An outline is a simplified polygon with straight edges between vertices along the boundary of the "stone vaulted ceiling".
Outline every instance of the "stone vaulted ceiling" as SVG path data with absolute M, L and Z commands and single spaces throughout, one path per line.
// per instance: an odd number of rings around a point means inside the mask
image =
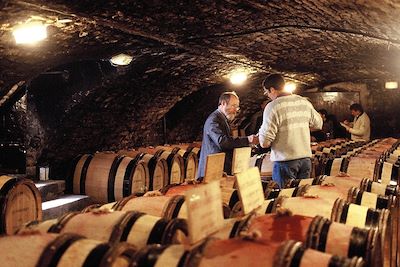
M 215 108 L 218 95 L 223 90 L 236 89 L 241 99 L 240 120 L 253 114 L 264 97 L 261 93 L 260 82 L 267 73 L 278 72 L 299 85 L 300 89 L 332 87 L 341 82 L 374 83 L 375 92 L 366 96 L 376 129 L 390 129 L 389 134 L 398 134 L 400 126 L 395 121 L 386 119 L 388 114 L 397 114 L 399 96 L 396 91 L 382 92 L 380 85 L 383 81 L 398 79 L 400 72 L 400 1 L 378 0 L 312 0 L 270 1 L 242 0 L 190 1 L 148 0 L 138 1 L 116 0 L 1 0 L 0 5 L 0 114 L 22 96 L 18 93 L 27 89 L 28 109 L 20 100 L 21 120 L 10 118 L 22 126 L 19 135 L 28 149 L 29 161 L 71 158 L 80 153 L 91 153 L 97 150 L 109 149 L 114 150 L 157 143 L 200 140 L 202 125 L 209 112 Z M 16 45 L 11 30 L 24 21 L 40 21 L 47 25 L 48 38 L 34 45 Z M 250 73 L 250 81 L 241 88 L 234 88 L 226 82 L 228 73 L 240 68 Z M 121 52 L 132 55 L 134 60 L 128 67 L 116 68 L 110 66 L 108 58 Z M 11 140 L 16 139 L 15 131 L 8 131 L 5 136 Z
M 249 69 L 255 76 L 275 71 L 281 72 L 306 87 L 321 86 L 340 81 L 359 81 L 373 79 L 391 79 L 397 77 L 400 72 L 399 62 L 400 58 L 400 1 L 369 0 L 361 1 L 309 1 L 303 0 L 281 1 L 222 1 L 163 1 L 159 0 L 133 1 L 120 0 L 116 1 L 70 0 L 46 1 L 42 0 L 3 0 L 0 5 L 0 95 L 5 95 L 12 86 L 20 81 L 29 81 L 42 72 L 65 63 L 88 59 L 107 58 L 118 52 L 128 51 L 137 57 L 158 52 L 165 65 L 200 67 L 204 73 L 198 75 L 210 82 L 221 82 L 225 74 L 239 66 Z M 48 38 L 35 46 L 16 45 L 11 31 L 14 26 L 26 20 L 40 20 L 48 25 Z

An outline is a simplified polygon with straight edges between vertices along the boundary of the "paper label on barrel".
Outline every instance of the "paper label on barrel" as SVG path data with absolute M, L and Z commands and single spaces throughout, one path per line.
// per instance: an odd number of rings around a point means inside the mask
M 322 151 L 324 153 L 330 153 L 331 152 L 331 148 L 328 148 L 324 147 Z
M 393 160 L 398 160 L 399 155 L 394 154 L 390 154 L 389 158 Z
M 372 182 L 371 188 L 371 192 L 374 193 L 378 194 L 379 195 L 385 195 L 386 193 L 386 185 L 381 184 L 376 182 Z
M 364 206 L 371 208 L 376 209 L 376 207 L 378 195 L 374 193 L 367 192 L 363 192 L 362 198 L 361 201 L 361 205 Z
M 185 192 L 185 196 L 187 207 L 188 221 L 189 241 L 191 245 L 205 238 L 209 235 L 223 228 L 223 224 L 224 224 L 221 194 L 220 181 L 213 181 L 207 184 L 200 185 L 195 188 Z
M 135 221 L 135 222 L 131 229 L 127 238 L 127 242 L 131 244 L 134 244 L 137 248 L 141 248 L 147 245 L 147 242 L 150 234 L 154 226 L 160 219 L 160 217 L 158 217 L 150 215 L 143 215 Z
M 384 161 L 383 165 L 381 177 L 381 183 L 384 184 L 390 184 L 392 172 L 393 164 L 385 162 Z
M 251 147 L 243 147 L 241 148 L 235 148 L 233 152 L 232 170 L 232 174 L 234 174 L 242 172 L 248 169 L 249 168 L 248 163 L 250 161 L 251 153 Z
M 392 154 L 398 156 L 400 156 L 400 149 L 397 149 L 393 151 Z
M 368 207 L 366 207 L 354 204 L 350 204 L 348 210 L 346 221 L 345 225 L 352 225 L 350 226 L 360 227 L 364 228 L 367 215 Z
M 245 215 L 262 205 L 264 201 L 264 195 L 259 170 L 257 167 L 253 167 L 236 175 L 237 182 L 240 199 L 243 209 Z
M 341 158 L 335 158 L 333 161 L 330 173 L 330 175 L 335 175 L 339 173 L 340 171 L 341 166 L 342 162 L 343 159 Z
M 285 189 L 281 189 L 280 194 L 279 192 L 279 196 L 293 197 L 293 194 L 296 188 L 289 188 Z
M 255 210 L 256 214 L 259 215 L 265 215 L 266 213 L 266 211 L 271 201 L 273 201 L 273 199 L 269 199 L 271 200 L 264 200 L 261 206 Z
M 300 179 L 299 186 L 302 185 L 312 185 L 314 179 L 312 178 L 308 178 L 306 179 Z
M 179 262 L 181 258 L 185 252 L 184 246 L 182 245 L 171 245 L 165 249 L 162 253 L 162 254 L 158 256 L 157 262 L 155 263 L 154 267 L 160 267 L 169 266 L 173 267 L 178 266 Z
M 206 183 L 216 180 L 220 180 L 222 178 L 225 158 L 225 153 L 218 153 L 214 154 L 211 154 L 207 156 L 205 168 L 205 173 L 203 181 Z

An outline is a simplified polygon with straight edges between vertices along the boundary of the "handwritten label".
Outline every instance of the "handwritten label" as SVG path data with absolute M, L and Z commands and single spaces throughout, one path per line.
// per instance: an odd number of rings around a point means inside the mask
M 395 154 L 390 154 L 389 158 L 396 161 L 398 160 L 399 156 Z
M 312 185 L 312 184 L 314 180 L 313 178 L 308 178 L 306 179 L 300 179 L 299 182 L 299 186 L 302 185 Z
M 235 148 L 233 152 L 232 170 L 232 174 L 234 174 L 242 172 L 248 169 L 249 167 L 248 161 L 249 162 L 250 161 L 251 153 L 251 148 L 249 147 L 243 147 L 241 148 Z
M 294 192 L 296 188 L 288 188 L 286 189 L 281 189 L 281 192 L 280 190 L 279 196 L 292 197 L 293 197 Z
M 223 228 L 224 223 L 222 205 L 220 183 L 219 181 L 213 181 L 207 184 L 200 185 L 193 189 L 186 191 L 185 195 L 188 218 L 189 240 L 190 244 L 195 244 L 209 235 Z
M 385 195 L 386 193 L 386 185 L 381 184 L 376 182 L 372 182 L 371 188 L 371 192 L 374 193 L 378 194 L 379 195 Z
M 207 156 L 205 168 L 205 173 L 203 181 L 206 183 L 216 180 L 220 180 L 222 178 L 225 158 L 225 153 L 218 153 L 214 154 L 211 154 Z
M 340 171 L 341 166 L 342 162 L 343 159 L 341 158 L 335 158 L 333 161 L 330 173 L 330 175 L 335 175 L 339 173 Z
M 267 212 L 268 206 L 272 203 L 270 202 L 275 201 L 275 199 L 271 199 L 267 200 L 264 200 L 262 204 L 259 208 L 255 209 L 256 214 L 259 215 L 263 215 L 267 214 L 268 210 Z
M 346 221 L 346 223 L 344 224 L 356 227 L 364 228 L 367 214 L 369 208 L 367 207 L 357 205 L 353 204 L 350 204 L 348 210 Z
M 362 198 L 361 201 L 361 205 L 364 206 L 371 208 L 376 209 L 377 202 L 378 196 L 377 194 L 368 192 L 363 192 Z
M 381 176 L 381 183 L 384 184 L 390 184 L 392 173 L 393 164 L 386 162 L 384 162 L 383 165 Z
M 323 148 L 322 152 L 325 153 L 330 153 L 331 152 L 331 148 L 330 148 L 324 147 L 326 148 Z
M 243 208 L 244 214 L 248 214 L 248 213 L 262 205 L 264 201 L 264 196 L 262 186 L 261 179 L 259 171 L 257 167 L 253 167 L 236 175 L 238 189 L 241 203 Z

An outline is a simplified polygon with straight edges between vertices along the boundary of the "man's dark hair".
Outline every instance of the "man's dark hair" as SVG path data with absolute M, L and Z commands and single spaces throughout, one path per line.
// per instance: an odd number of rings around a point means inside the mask
M 321 109 L 319 110 L 318 111 L 318 112 L 326 116 L 325 117 L 329 116 L 328 115 L 328 113 L 326 109 Z
M 268 90 L 272 87 L 277 90 L 280 91 L 284 89 L 285 81 L 282 75 L 278 74 L 269 74 L 264 80 L 262 84 L 264 89 L 264 90 Z
M 350 106 L 350 110 L 357 111 L 361 111 L 359 112 L 363 113 L 363 109 L 361 105 L 357 103 L 355 103 Z
M 235 94 L 237 93 L 233 91 L 231 92 L 225 92 L 220 95 L 218 105 L 221 105 L 222 103 L 223 102 L 227 102 L 225 103 L 229 104 L 231 96 L 233 96 L 237 98 L 239 98 L 237 94 Z

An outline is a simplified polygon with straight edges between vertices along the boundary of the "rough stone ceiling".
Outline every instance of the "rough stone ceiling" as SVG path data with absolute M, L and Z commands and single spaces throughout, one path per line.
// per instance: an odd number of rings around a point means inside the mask
M 0 96 L 5 95 L 12 86 L 20 81 L 29 81 L 42 72 L 65 63 L 87 59 L 107 58 L 118 52 L 129 51 L 139 56 L 143 53 L 151 53 L 155 51 L 173 51 L 176 56 L 160 55 L 177 67 L 187 65 L 190 58 L 190 65 L 204 66 L 204 61 L 208 62 L 205 71 L 208 75 L 210 83 L 222 81 L 224 75 L 238 66 L 249 68 L 255 77 L 268 72 L 278 71 L 308 87 L 320 86 L 342 81 L 383 80 L 397 78 L 400 72 L 400 1 L 377 0 L 339 1 L 320 0 L 254 1 L 250 0 L 236 1 L 227 0 L 207 1 L 171 1 L 151 0 L 137 1 L 117 0 L 113 1 L 71 0 L 46 1 L 42 0 L 3 0 L 0 5 Z M 42 21 L 48 25 L 48 39 L 35 46 L 16 45 L 12 36 L 12 28 L 19 23 L 29 19 Z

